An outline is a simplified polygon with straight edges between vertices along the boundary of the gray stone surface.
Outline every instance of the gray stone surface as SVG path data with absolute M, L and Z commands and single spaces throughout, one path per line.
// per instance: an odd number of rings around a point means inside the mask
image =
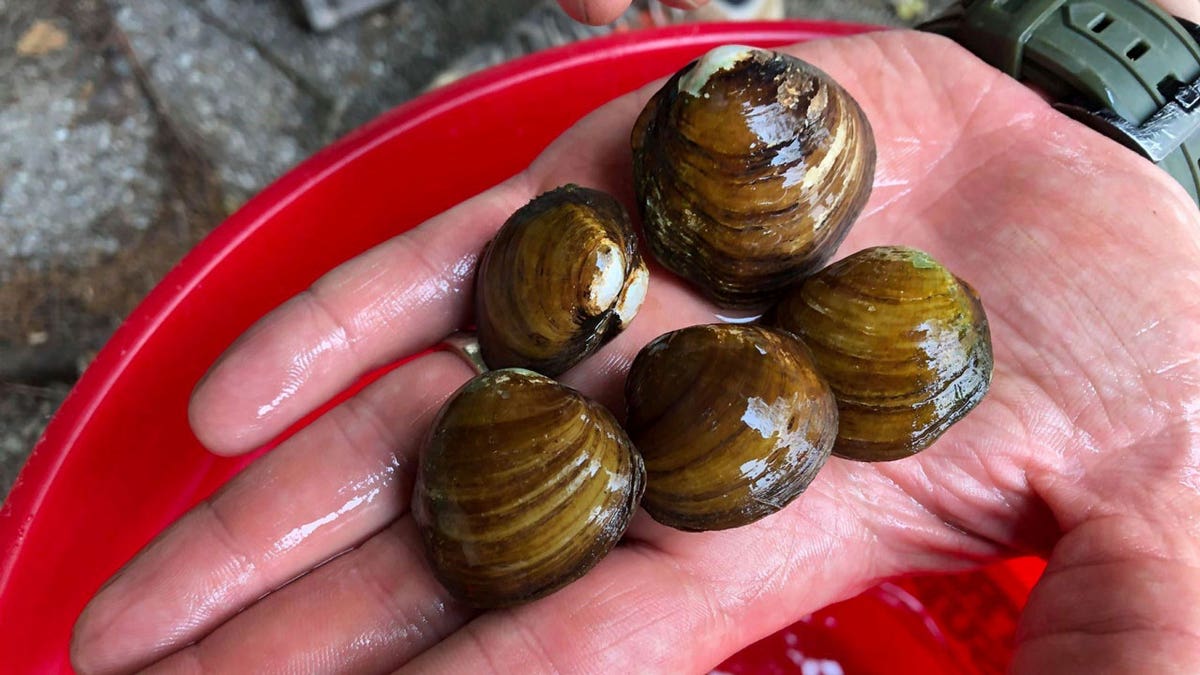
M 5 0 L 0 17 L 0 382 L 70 382 L 137 300 L 217 218 L 203 158 L 193 157 L 147 96 L 138 75 L 140 66 L 127 47 L 127 41 L 113 26 L 109 7 L 98 0 L 43 2 Z M 59 42 L 29 50 L 28 37 L 39 26 L 59 33 Z M 11 421 L 0 419 L 0 429 L 15 426 Z
M 198 4 L 202 12 L 214 24 L 239 41 L 254 46 L 261 54 L 325 107 L 321 140 L 330 141 L 421 91 L 429 80 L 456 55 L 470 46 L 498 38 L 506 28 L 536 4 L 539 0 L 512 0 L 482 3 L 475 0 L 445 0 L 441 2 L 398 2 L 327 33 L 314 34 L 307 30 L 287 5 L 276 2 L 242 2 L 238 0 L 201 0 Z
M 16 480 L 17 475 L 31 448 L 31 444 L 39 435 L 55 409 L 60 405 L 68 390 L 68 385 L 60 384 L 44 387 L 0 383 L 0 421 L 4 422 L 0 429 L 0 496 L 7 494 Z
M 250 45 L 237 41 L 210 24 L 201 13 L 183 3 L 133 1 L 120 3 L 115 13 L 116 26 L 128 40 L 129 47 L 145 73 L 145 84 L 164 115 L 178 127 L 187 131 L 212 159 L 223 191 L 234 208 L 265 184 L 319 147 L 320 112 L 316 103 Z
M 891 26 L 912 26 L 933 18 L 941 14 L 955 4 L 957 0 L 785 0 L 789 16 L 834 20 Z
M 847 21 L 893 25 L 900 23 L 895 10 L 902 0 L 860 0 L 853 2 L 841 0 L 786 0 L 788 16 L 818 19 L 836 19 Z
M 16 470 L 66 390 L 123 318 L 175 262 L 216 224 L 271 180 L 331 140 L 422 91 L 444 67 L 483 45 L 496 44 L 514 22 L 544 0 L 402 0 L 329 32 L 315 35 L 305 28 L 294 0 L 0 0 L 0 495 L 5 494 Z M 939 9 L 949 0 L 786 0 L 790 15 L 898 24 L 895 7 Z M 525 33 L 479 53 L 508 53 L 510 45 L 538 45 L 527 25 Z M 24 42 L 39 23 L 43 31 L 40 45 Z
M 67 34 L 65 47 L 41 56 L 0 55 L 0 68 L 4 68 L 5 84 L 0 90 L 0 271 L 13 259 L 43 262 L 85 250 L 113 254 L 121 244 L 115 229 L 144 230 L 152 224 L 161 191 L 161 164 L 151 149 L 155 133 L 152 112 L 129 74 L 129 64 L 121 56 L 96 53 L 80 34 L 81 25 L 57 17 L 18 10 L 10 14 L 0 7 L 0 13 L 10 18 L 0 29 L 0 45 L 15 45 L 32 20 L 39 18 Z M 102 219 L 113 227 L 95 227 Z

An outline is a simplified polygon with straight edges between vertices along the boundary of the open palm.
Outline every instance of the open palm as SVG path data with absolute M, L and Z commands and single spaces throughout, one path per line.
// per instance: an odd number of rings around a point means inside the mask
M 805 495 L 781 512 L 743 529 L 697 535 L 670 530 L 639 514 L 624 541 L 587 576 L 554 595 L 516 609 L 478 614 L 452 600 L 430 575 L 408 508 L 419 440 L 443 400 L 472 374 L 453 354 L 434 353 L 399 368 L 288 440 L 174 525 L 103 589 L 78 622 L 72 659 L 82 672 L 124 671 L 148 665 L 167 672 L 378 671 L 405 667 L 424 672 L 700 672 L 759 637 L 893 574 L 958 569 L 1017 552 L 1052 552 L 1051 563 L 1023 618 L 1016 666 L 1034 672 L 1096 672 L 1099 667 L 1200 670 L 1200 550 L 1200 439 L 1200 216 L 1183 191 L 1146 161 L 1054 112 L 1042 100 L 941 38 L 911 33 L 883 33 L 789 48 L 833 75 L 862 103 L 876 131 L 880 154 L 873 199 L 839 255 L 875 244 L 905 244 L 927 250 L 978 289 L 991 319 L 996 365 L 993 389 L 979 408 L 921 456 L 882 466 L 831 460 Z M 605 189 L 632 205 L 629 129 L 653 86 L 612 102 L 564 134 L 528 171 L 340 267 L 260 322 L 223 359 L 196 392 L 191 415 L 197 435 L 217 453 L 238 454 L 265 442 L 369 369 L 433 344 L 469 319 L 470 287 L 478 251 L 511 212 L 542 191 L 569 182 Z M 623 374 L 639 347 L 666 330 L 715 320 L 713 309 L 665 271 L 655 269 L 648 300 L 629 330 L 563 379 L 620 411 Z

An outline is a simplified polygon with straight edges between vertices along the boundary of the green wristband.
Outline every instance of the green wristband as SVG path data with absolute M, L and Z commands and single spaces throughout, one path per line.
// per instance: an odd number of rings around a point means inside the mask
M 1200 204 L 1200 50 L 1197 26 L 1174 18 L 1149 3 L 1138 0 L 966 0 L 952 14 L 926 25 L 926 29 L 946 34 L 1007 74 L 1042 88 L 1056 101 L 1056 108 L 1147 157 L 1171 174 Z

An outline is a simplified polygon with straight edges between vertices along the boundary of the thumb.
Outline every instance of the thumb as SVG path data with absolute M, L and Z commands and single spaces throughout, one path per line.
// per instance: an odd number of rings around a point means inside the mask
M 601 25 L 610 23 L 618 18 L 622 13 L 631 4 L 631 0 L 559 0 L 559 3 L 565 12 L 574 19 L 583 23 L 591 25 Z
M 632 0 L 559 0 L 559 3 L 567 14 L 576 20 L 586 24 L 595 25 L 603 25 L 616 20 L 624 10 L 628 8 Z M 662 0 L 663 4 L 680 9 L 695 9 L 708 3 L 709 0 Z

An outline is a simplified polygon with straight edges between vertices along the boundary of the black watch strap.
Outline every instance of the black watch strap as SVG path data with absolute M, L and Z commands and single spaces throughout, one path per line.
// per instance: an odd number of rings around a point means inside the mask
M 923 28 L 948 35 L 992 65 L 1015 77 L 1044 89 L 1056 102 L 1056 108 L 1147 157 L 1173 176 L 1200 205 L 1200 35 L 1196 25 L 1172 17 L 1152 4 L 1138 0 L 965 0 L 955 11 Z

